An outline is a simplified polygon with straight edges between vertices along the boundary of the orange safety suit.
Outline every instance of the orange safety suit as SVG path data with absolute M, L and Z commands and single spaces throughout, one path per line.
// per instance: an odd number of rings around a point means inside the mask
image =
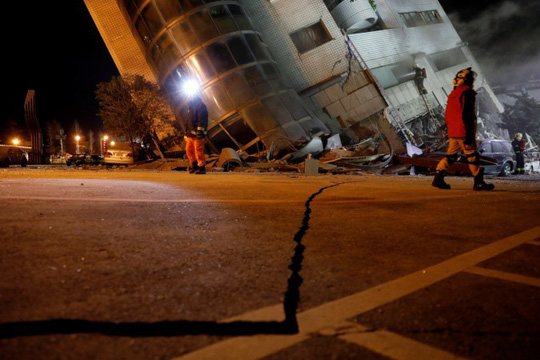
M 461 85 L 455 87 L 449 96 L 445 114 L 445 120 L 448 130 L 449 144 L 448 142 L 447 156 L 442 159 L 437 166 L 436 170 L 448 170 L 449 166 L 457 160 L 460 150 L 466 156 L 469 164 L 469 169 L 474 177 L 479 173 L 480 168 L 476 163 L 478 159 L 476 140 L 476 128 L 475 99 L 476 93 L 471 86 L 465 85 Z
M 186 154 L 191 164 L 197 163 L 197 167 L 204 167 L 206 163 L 204 152 L 205 138 L 207 133 L 208 119 L 208 112 L 206 106 L 199 97 L 196 97 L 188 103 L 188 110 L 184 120 L 185 128 Z

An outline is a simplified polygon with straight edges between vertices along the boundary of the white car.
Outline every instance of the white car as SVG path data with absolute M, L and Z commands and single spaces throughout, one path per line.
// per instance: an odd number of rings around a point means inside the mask
M 540 171 L 540 152 L 531 152 L 525 155 L 525 173 L 529 174 L 532 173 L 539 173 Z
M 16 146 L 0 146 L 0 166 L 4 167 L 8 167 L 11 165 L 17 164 L 23 167 L 26 167 L 28 163 L 28 153 L 22 149 Z
M 106 154 L 103 159 L 104 164 L 115 165 L 127 165 L 134 164 L 134 160 L 131 151 L 121 150 L 108 150 Z

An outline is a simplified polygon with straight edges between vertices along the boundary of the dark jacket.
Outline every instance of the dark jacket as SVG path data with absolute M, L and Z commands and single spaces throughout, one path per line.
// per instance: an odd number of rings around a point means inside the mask
M 186 115 L 185 122 L 185 126 L 186 136 L 191 137 L 203 138 L 207 135 L 208 119 L 208 113 L 207 108 L 200 98 L 194 98 L 188 105 L 188 111 Z
M 516 154 L 520 154 L 525 150 L 526 146 L 526 142 L 524 139 L 518 140 L 519 139 L 514 139 L 512 142 L 512 146 L 514 151 Z
M 445 119 L 448 130 L 448 136 L 451 138 L 465 138 L 465 144 L 475 144 L 476 130 L 475 99 L 476 93 L 469 85 L 462 85 L 454 88 L 454 89 L 449 96 L 445 114 Z

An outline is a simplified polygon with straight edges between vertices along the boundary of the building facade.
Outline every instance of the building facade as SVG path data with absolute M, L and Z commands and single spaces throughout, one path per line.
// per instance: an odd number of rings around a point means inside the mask
M 493 111 L 502 110 L 467 47 L 460 39 L 437 0 L 354 0 L 214 0 L 84 0 L 121 74 L 141 73 L 167 91 L 179 122 L 185 117 L 187 99 L 181 90 L 186 80 L 196 80 L 201 88 L 201 96 L 209 110 L 210 117 L 208 137 L 211 147 L 218 151 L 224 147 L 232 147 L 240 152 L 253 153 L 265 148 L 297 149 L 314 137 L 328 134 L 343 133 L 359 125 L 382 131 L 398 147 L 400 142 L 394 129 L 412 128 L 416 132 L 427 133 L 430 124 L 424 121 L 444 108 L 454 75 L 461 68 L 471 66 L 478 72 L 481 96 Z M 426 69 L 425 95 L 414 85 L 414 64 Z
M 498 114 L 504 111 L 502 104 L 498 101 L 466 43 L 459 36 L 438 0 L 374 0 L 378 26 L 374 31 L 356 31 L 349 35 L 352 42 L 368 68 L 377 79 L 389 102 L 396 110 L 401 120 L 415 133 L 423 134 L 429 131 L 432 124 L 429 118 L 442 114 L 446 106 L 447 98 L 453 87 L 451 80 L 460 69 L 471 67 L 478 74 L 475 86 L 478 96 L 479 123 L 490 128 L 485 132 L 497 132 L 496 119 Z M 422 83 L 427 93 L 421 94 L 415 81 L 415 65 L 425 70 L 425 78 Z

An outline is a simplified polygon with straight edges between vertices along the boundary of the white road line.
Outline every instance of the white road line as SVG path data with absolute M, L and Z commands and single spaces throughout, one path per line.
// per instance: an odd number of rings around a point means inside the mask
M 466 270 L 465 271 L 472 274 L 499 279 L 527 285 L 538 287 L 540 287 L 540 279 L 513 273 L 504 272 L 496 270 L 483 268 L 479 267 L 473 267 Z
M 363 326 L 359 326 L 357 331 L 338 336 L 339 339 L 358 345 L 389 358 L 397 360 L 411 360 L 426 359 L 449 360 L 466 360 L 464 358 L 434 347 L 386 330 L 369 331 L 365 331 Z
M 452 276 L 488 259 L 503 253 L 526 242 L 540 237 L 540 226 L 497 241 L 422 270 L 366 290 L 322 305 L 298 314 L 298 321 L 300 328 L 300 333 L 295 335 L 260 335 L 248 337 L 236 337 L 219 342 L 174 359 L 178 360 L 229 359 L 255 360 L 268 356 L 310 338 L 310 334 L 338 326 L 346 320 L 396 300 L 407 295 Z

